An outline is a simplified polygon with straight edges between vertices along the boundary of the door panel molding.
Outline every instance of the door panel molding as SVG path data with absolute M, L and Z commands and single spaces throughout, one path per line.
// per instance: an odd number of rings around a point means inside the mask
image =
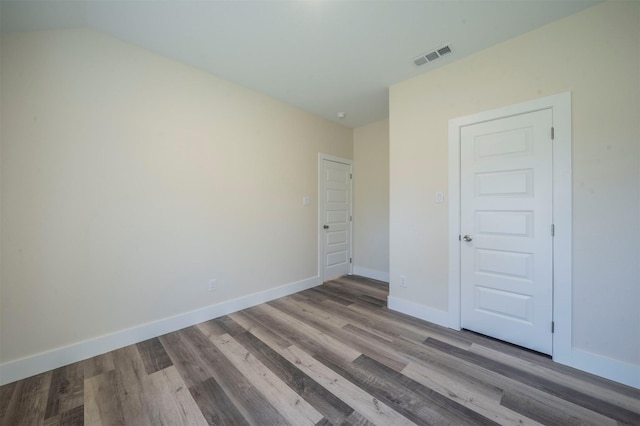
M 551 109 L 554 132 L 552 169 L 553 177 L 552 214 L 555 231 L 553 242 L 553 301 L 553 320 L 555 324 L 555 331 L 553 335 L 553 360 L 570 365 L 572 350 L 571 344 L 572 312 L 571 288 L 572 284 L 571 261 L 572 257 L 571 248 L 572 235 L 571 224 L 571 186 L 571 92 L 558 94 L 475 114 L 449 120 L 449 271 L 449 326 L 454 329 L 460 329 L 461 323 L 461 278 L 460 243 L 459 238 L 461 231 L 461 195 L 460 191 L 461 153 L 460 144 L 462 127 L 493 120 L 547 109 Z M 487 152 L 491 152 L 490 145 Z

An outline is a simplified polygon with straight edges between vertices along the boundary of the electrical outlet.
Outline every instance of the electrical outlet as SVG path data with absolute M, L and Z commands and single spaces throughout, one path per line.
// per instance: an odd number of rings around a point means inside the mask
M 217 290 L 217 279 L 213 278 L 209 280 L 208 285 L 209 292 L 212 292 Z
M 407 287 L 406 276 L 402 275 L 400 275 L 400 286 L 403 287 Z

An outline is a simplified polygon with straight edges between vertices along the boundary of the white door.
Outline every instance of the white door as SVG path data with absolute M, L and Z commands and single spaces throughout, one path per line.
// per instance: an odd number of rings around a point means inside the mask
M 351 272 L 351 165 L 329 160 L 322 159 L 322 182 L 320 206 L 321 206 L 322 247 L 323 281 L 329 280 L 347 274 Z
M 461 127 L 461 181 L 461 327 L 548 354 L 552 354 L 552 297 L 553 293 L 552 236 L 552 110 L 548 109 Z

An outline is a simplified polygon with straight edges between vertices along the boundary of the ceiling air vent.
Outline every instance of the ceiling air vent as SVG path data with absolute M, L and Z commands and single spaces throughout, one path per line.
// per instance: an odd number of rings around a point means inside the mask
M 425 53 L 413 59 L 414 64 L 418 67 L 422 66 L 428 63 L 436 60 L 443 56 L 450 54 L 452 51 L 449 45 L 446 45 L 439 48 Z

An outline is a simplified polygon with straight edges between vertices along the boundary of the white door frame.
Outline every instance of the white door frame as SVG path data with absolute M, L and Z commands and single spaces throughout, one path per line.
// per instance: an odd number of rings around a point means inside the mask
M 323 161 L 326 160 L 349 165 L 351 174 L 353 175 L 353 160 L 327 154 L 322 153 L 318 153 L 318 218 L 317 222 L 318 236 L 318 275 L 320 279 L 320 283 L 324 283 L 324 239 L 325 233 L 323 228 L 324 220 L 323 216 L 324 208 L 324 188 Z M 349 221 L 349 258 L 353 259 L 353 221 Z M 353 179 L 350 179 L 349 185 L 350 197 L 349 203 L 350 215 L 353 218 Z M 349 264 L 349 274 L 353 274 L 353 263 Z
M 545 109 L 551 109 L 554 132 L 552 169 L 553 181 L 552 211 L 555 234 L 553 242 L 553 319 L 555 327 L 553 338 L 553 359 L 558 362 L 567 363 L 571 356 L 572 316 L 572 224 L 571 141 L 571 92 L 567 92 L 509 106 L 449 120 L 449 315 L 449 327 L 459 330 L 461 326 L 461 307 L 460 244 L 459 237 L 461 233 L 460 154 L 461 128 L 468 125 Z

